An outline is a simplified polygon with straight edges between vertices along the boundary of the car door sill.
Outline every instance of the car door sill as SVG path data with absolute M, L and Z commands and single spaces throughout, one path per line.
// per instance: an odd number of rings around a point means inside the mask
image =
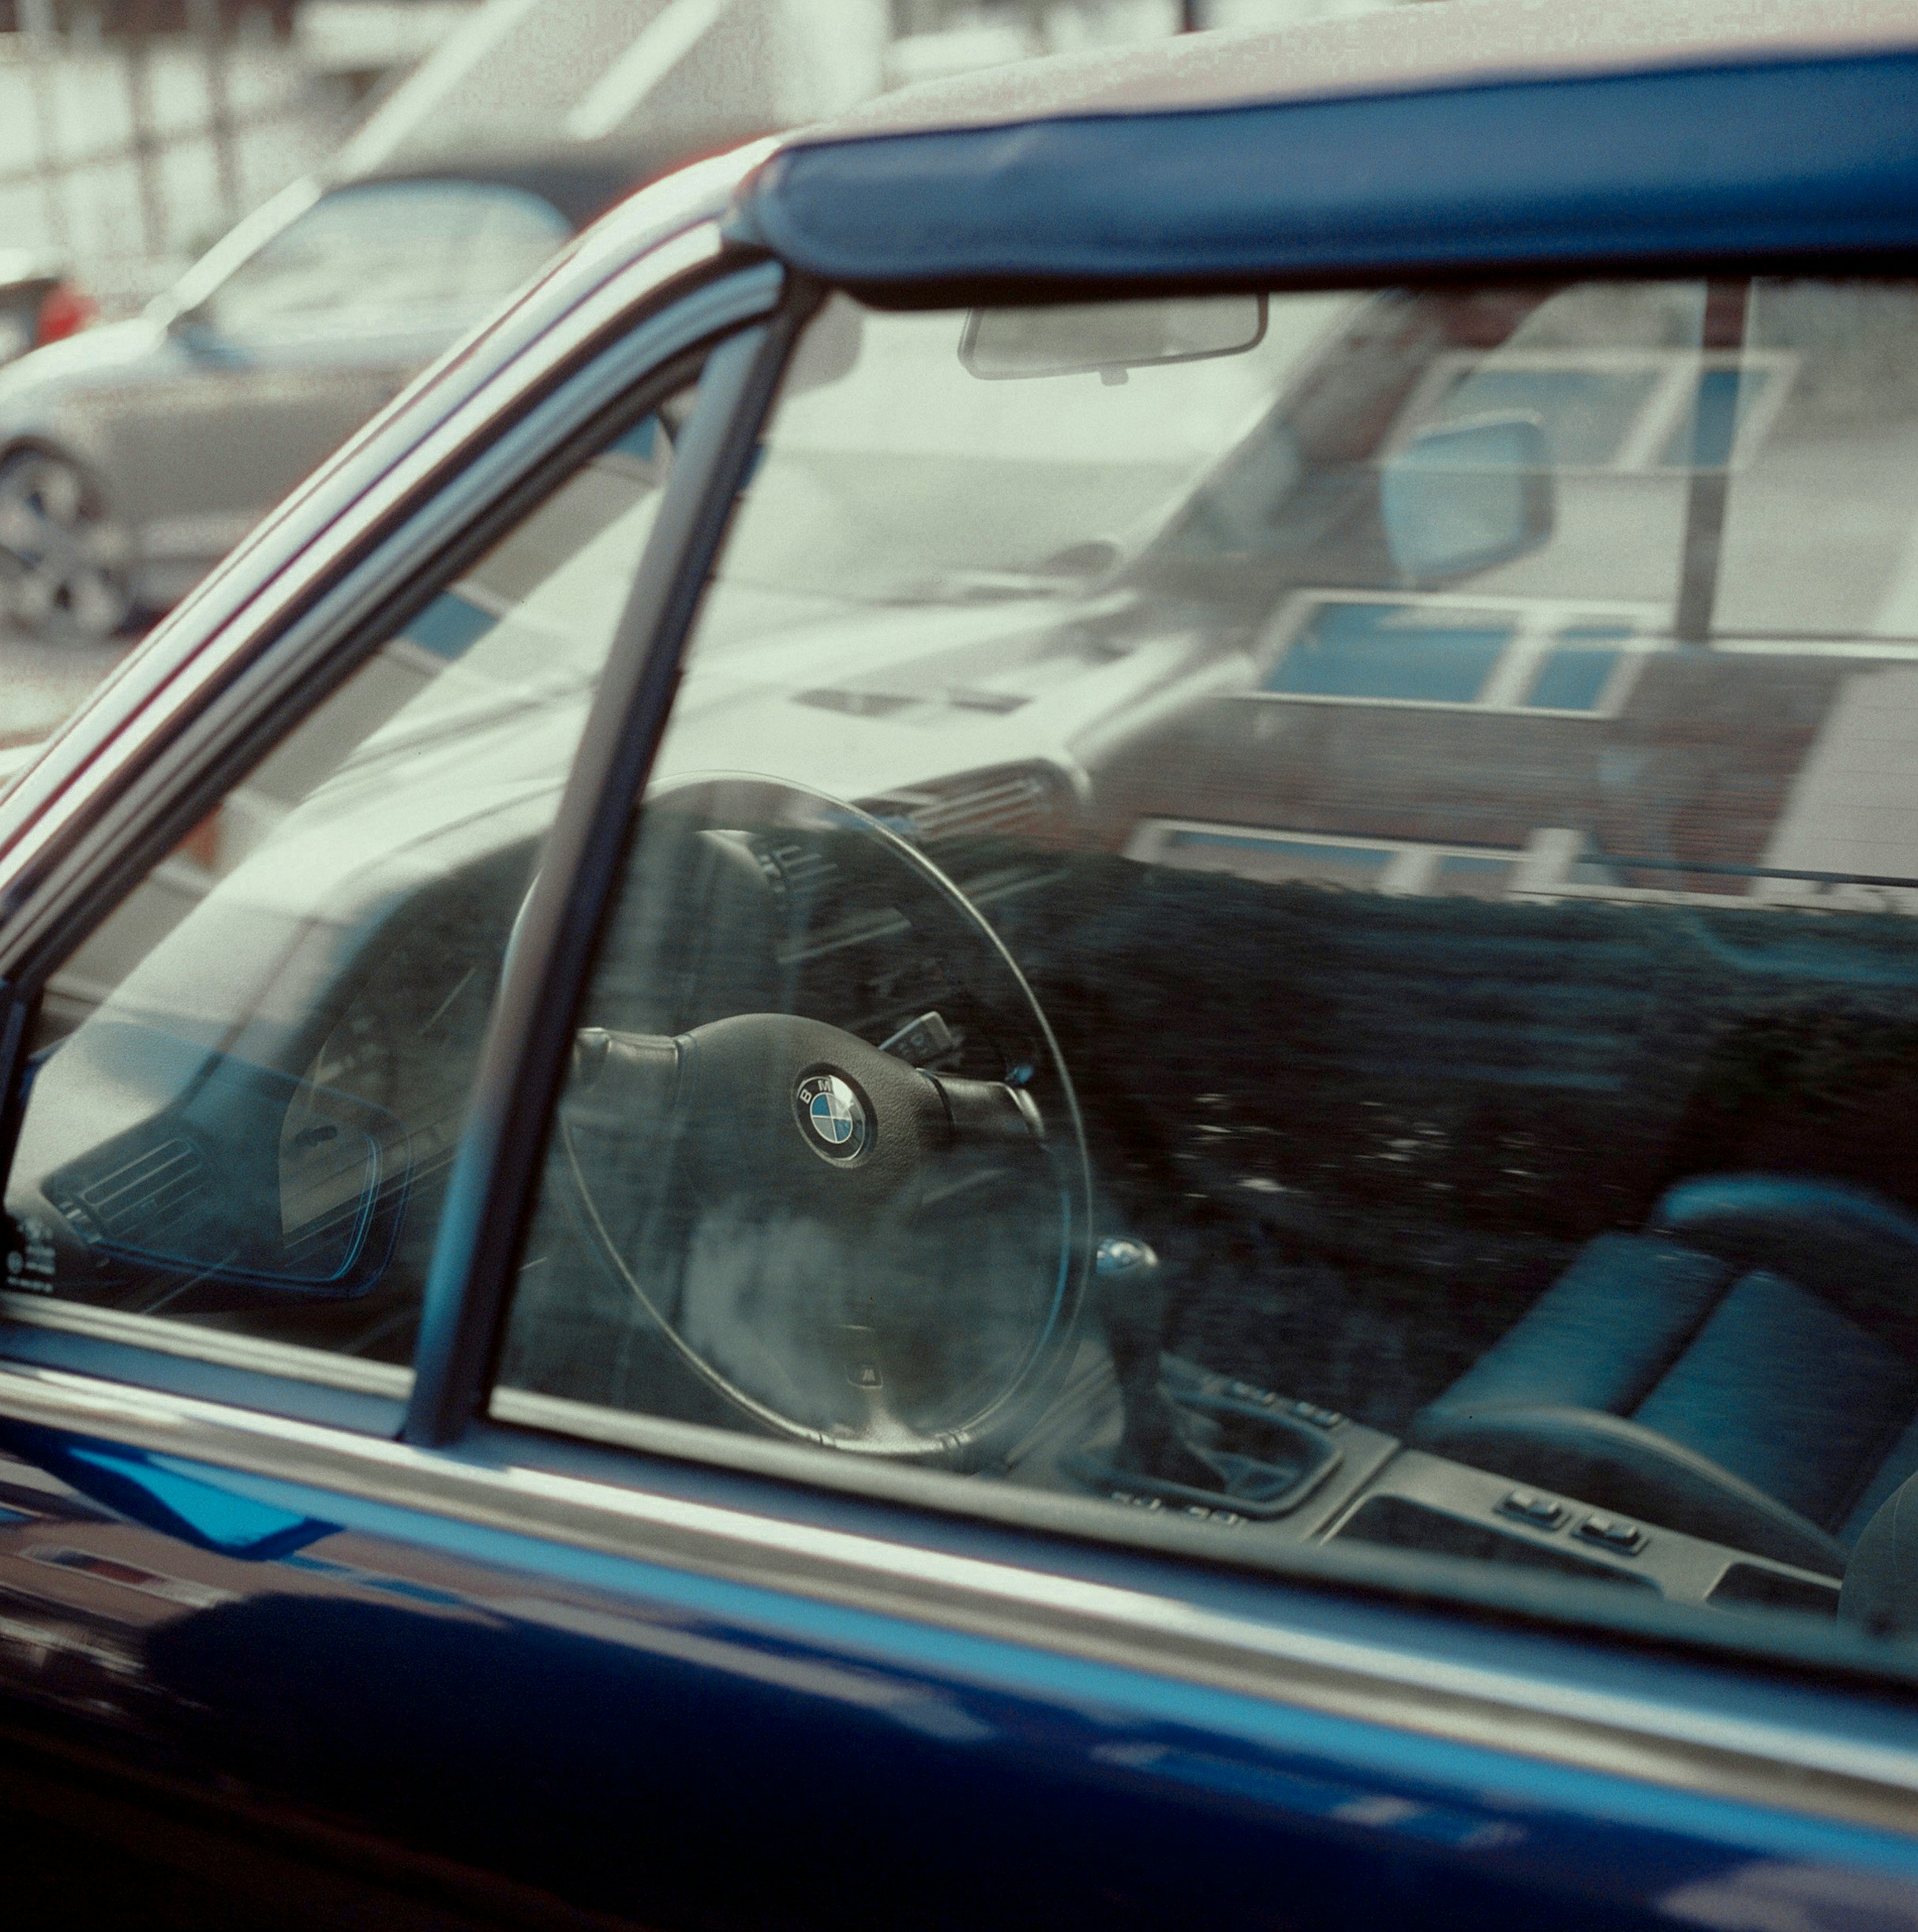
M 561 1473 L 526 1460 L 487 1462 L 46 1368 L 0 1366 L 0 1416 L 336 1492 L 374 1505 L 429 1511 L 466 1523 L 798 1594 L 1253 1695 L 1365 1722 L 1729 1799 L 1768 1804 L 1907 1833 L 1918 1822 L 1918 1750 L 1850 1730 L 1825 1730 L 1455 1659 L 1412 1646 L 1303 1628 L 1298 1623 L 1231 1613 L 1182 1597 Z

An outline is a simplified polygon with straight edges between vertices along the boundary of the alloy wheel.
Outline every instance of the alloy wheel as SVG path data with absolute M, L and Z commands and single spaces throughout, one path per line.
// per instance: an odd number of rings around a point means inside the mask
M 54 641 L 99 642 L 110 637 L 123 626 L 133 605 L 127 569 L 131 547 L 124 528 L 107 511 L 96 485 L 73 462 L 51 452 L 29 450 L 0 462 L 0 613 L 37 635 Z

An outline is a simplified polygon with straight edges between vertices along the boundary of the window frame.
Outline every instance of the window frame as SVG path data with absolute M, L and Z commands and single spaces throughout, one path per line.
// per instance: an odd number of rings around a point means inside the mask
M 695 250 L 667 245 L 620 313 L 581 343 L 558 331 L 552 359 L 537 354 L 505 406 L 488 384 L 466 405 L 457 475 L 429 468 L 398 513 L 379 520 L 379 491 L 371 490 L 320 540 L 374 537 L 347 558 L 317 596 L 263 629 L 232 680 L 196 709 L 154 722 L 143 745 L 152 762 L 129 783 L 99 782 L 108 807 L 52 877 L 39 885 L 0 963 L 0 1166 L 10 1165 L 21 1111 L 21 1058 L 32 1016 L 49 981 L 89 934 L 249 772 L 523 513 L 603 444 L 627 411 L 645 406 L 778 305 L 785 279 L 775 266 L 725 257 L 708 227 Z M 221 1335 L 204 1349 L 163 1323 L 85 1309 L 74 1316 L 36 1297 L 22 1320 L 10 1295 L 0 1305 L 0 1360 L 131 1382 L 189 1398 L 217 1400 L 374 1435 L 398 1434 L 418 1381 L 415 1368 L 369 1374 L 379 1365 Z M 717 395 L 704 415 L 731 415 L 726 397 Z M 612 648 L 635 649 L 627 634 Z
M 589 982 L 601 926 L 616 885 L 633 811 L 672 708 L 684 647 L 793 347 L 821 298 L 815 285 L 796 281 L 769 319 L 727 337 L 709 355 L 702 386 L 711 385 L 711 407 L 696 410 L 680 441 L 672 477 L 575 758 L 540 867 L 509 952 L 429 1271 L 403 1440 L 422 1447 L 443 1447 L 456 1440 L 483 1410 L 492 1384 L 521 1245 L 536 1196 L 548 1125 L 570 1056 L 574 1015 Z
M 809 1447 L 505 1388 L 496 1381 L 513 1280 L 538 1200 L 544 1153 L 579 1005 L 590 986 L 599 927 L 611 900 L 651 758 L 665 726 L 701 597 L 800 330 L 834 289 L 796 278 L 755 362 L 742 368 L 724 447 L 702 457 L 702 501 L 681 504 L 687 529 L 679 582 L 654 586 L 661 613 L 650 657 L 615 707 L 595 711 L 595 726 L 624 726 L 623 754 L 602 744 L 603 781 L 590 787 L 583 747 L 561 811 L 579 861 L 563 886 L 556 867 L 542 871 L 544 940 L 511 960 L 487 1057 L 473 1117 L 484 1129 L 463 1151 L 452 1191 L 465 1196 L 463 1224 L 443 1223 L 403 1440 L 410 1449 L 447 1451 L 485 1468 L 592 1472 L 592 1480 L 650 1500 L 685 1484 L 721 1509 L 747 1508 L 755 1492 L 783 1496 L 848 1522 L 877 1511 L 882 1541 L 908 1549 L 965 1533 L 967 1524 L 1040 1540 L 1028 1561 L 1042 1574 L 1100 1552 L 1148 1565 L 1167 1557 L 1222 1567 L 1253 1588 L 1327 1589 L 1357 1601 L 1384 1596 L 1433 1612 L 1437 1641 L 1451 1642 L 1475 1626 L 1508 1624 L 1587 1646 L 1675 1650 L 1703 1671 L 1758 1667 L 1786 1683 L 1834 1674 L 1890 1690 L 1918 1680 L 1918 1661 L 1881 1656 L 1862 1633 L 1779 1628 L 1665 1601 L 1624 1605 L 1549 1578 L 1512 1578 L 1440 1561 L 1295 1547 L 1273 1559 L 1232 1546 L 1231 1530 L 1116 1510 L 1102 1499 L 971 1484 L 941 1470 L 890 1467 L 875 1458 L 830 1456 Z M 1521 896 L 1544 855 L 1519 852 Z M 683 444 L 676 478 L 695 474 Z M 1379 285 L 1377 275 L 1354 275 L 1351 286 Z M 1527 608 L 1553 600 L 1505 598 Z
M 726 392 L 695 417 L 709 442 L 696 466 L 683 444 L 670 539 L 676 567 L 651 578 L 653 628 L 633 623 L 616 695 L 609 676 L 588 731 L 601 741 L 575 760 L 561 811 L 572 844 L 569 862 L 556 824 L 541 872 L 539 945 L 518 947 L 499 996 L 454 1188 L 464 1196 L 458 1226 L 451 1202 L 436 1245 L 414 1381 L 402 1425 L 396 1403 L 357 1415 L 313 1385 L 262 1379 L 193 1361 L 191 1377 L 157 1350 L 111 1358 L 83 1347 L 39 1365 L 351 1431 L 361 1439 L 398 1433 L 422 1476 L 498 1477 L 500 1497 L 469 1499 L 478 1520 L 514 1523 L 556 1543 L 608 1548 L 612 1533 L 546 1522 L 539 1511 L 544 1473 L 579 1472 L 612 1516 L 658 1500 L 657 1561 L 677 1549 L 669 1492 L 704 1495 L 699 1507 L 717 1534 L 720 1519 L 751 1514 L 755 1494 L 858 1526 L 861 1541 L 904 1559 L 915 1550 L 995 1534 L 1017 1539 L 996 1558 L 1035 1582 L 1090 1565 L 1121 1565 L 1169 1613 L 1203 1569 L 1225 1564 L 1234 1589 L 1274 1593 L 1244 1628 L 1284 1632 L 1292 1621 L 1286 1605 L 1397 1602 L 1417 1617 L 1439 1650 L 1480 1641 L 1504 1627 L 1529 1644 L 1574 1638 L 1583 1662 L 1662 1650 L 1699 1672 L 1699 1690 L 1752 1667 L 1783 1685 L 1825 1677 L 1894 1690 L 1900 1659 L 1867 1655 L 1863 1639 L 1766 1630 L 1729 1620 L 1707 1632 L 1680 1608 L 1593 1604 L 1583 1592 L 1528 1580 L 1451 1578 L 1425 1566 L 1288 1552 L 1282 1563 L 1231 1559 L 1223 1535 L 1202 1525 L 1144 1520 L 1096 1499 L 983 1492 L 939 1473 L 822 1458 L 816 1451 L 655 1419 L 609 1416 L 597 1432 L 510 1401 L 489 1413 L 496 1353 L 517 1251 L 535 1200 L 544 1137 L 576 1001 L 583 994 L 631 816 L 678 673 L 680 652 L 794 341 L 825 291 L 771 264 L 704 279 L 717 301 L 680 346 L 721 339 L 741 350 L 726 373 Z M 245 716 L 269 728 L 325 694 L 287 687 L 324 669 L 351 670 L 353 647 L 406 593 L 442 580 L 420 566 L 427 541 L 409 524 L 370 560 L 385 565 L 371 593 L 351 571 L 334 591 L 362 594 L 343 619 L 332 605 L 318 612 L 333 622 L 313 636 L 298 626 L 271 636 L 275 709 Z M 230 706 L 210 703 L 167 746 L 167 828 L 141 844 L 114 814 L 84 842 L 98 879 L 190 827 L 223 778 L 193 759 L 203 725 L 231 763 L 245 763 L 253 742 L 230 717 Z M 474 530 L 476 460 L 421 522 L 452 543 Z M 26 1005 L 16 994 L 0 1007 L 0 1046 L 17 1034 Z M 662 324 L 697 304 L 701 290 L 680 290 Z M 963 1623 L 976 1606 L 932 1606 L 934 1619 Z M 500 459 L 512 479 L 527 474 L 523 445 Z M 1149 1638 L 1140 1636 L 1142 1668 L 1167 1667 Z M 790 1567 L 747 1566 L 740 1574 L 778 1582 Z M 1008 1609 L 1006 1628 L 1033 1642 L 1024 1612 Z M 1768 1774 L 1789 1773 L 1792 1754 L 1762 1760 Z M 298 627 L 313 646 L 296 660 L 288 637 Z M 379 1488 L 374 1462 L 365 1464 L 369 1492 Z M 654 344 L 643 374 L 668 353 Z

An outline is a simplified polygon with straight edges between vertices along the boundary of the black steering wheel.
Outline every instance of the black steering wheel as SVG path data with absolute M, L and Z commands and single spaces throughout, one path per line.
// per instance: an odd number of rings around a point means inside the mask
M 784 781 L 729 776 L 661 787 L 649 797 L 588 1014 L 560 1114 L 556 1164 L 587 1244 L 682 1367 L 738 1416 L 775 1435 L 867 1454 L 975 1466 L 1016 1440 L 1051 1397 L 1070 1356 L 1091 1255 L 1089 1169 L 1081 1121 L 1064 1059 L 1033 992 L 982 912 L 925 855 L 862 810 Z M 899 1023 L 901 994 L 924 1009 Z

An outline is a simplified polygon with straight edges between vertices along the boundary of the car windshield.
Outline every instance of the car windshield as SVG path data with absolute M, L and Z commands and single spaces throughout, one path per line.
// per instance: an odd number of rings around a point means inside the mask
M 740 527 L 706 620 L 705 643 L 763 635 L 808 609 L 1066 590 L 1103 574 L 1148 543 L 1265 414 L 1317 343 L 1354 308 L 1354 298 L 1335 294 L 1284 305 L 1261 340 L 1242 353 L 1041 380 L 1045 406 L 1035 409 L 1032 383 L 981 380 L 961 358 L 965 314 L 877 314 L 837 298 L 795 369 L 773 436 L 780 460 L 765 467 L 755 490 L 778 500 Z M 935 496 L 947 509 L 936 522 L 914 515 L 912 507 Z M 856 370 L 833 380 L 830 364 L 856 358 Z
M 495 184 L 449 178 L 368 184 L 339 189 L 324 197 L 247 256 L 199 299 L 193 313 L 224 335 L 242 338 L 361 325 L 385 317 L 476 315 L 532 274 L 568 237 L 568 226 L 550 204 L 530 193 Z
M 1831 1615 L 1876 1513 L 1918 1466 L 1918 1179 L 1895 1124 L 1911 1103 L 1918 803 L 1909 777 L 1918 622 L 1918 385 L 1909 283 L 1678 279 L 1272 295 L 1259 331 L 1229 296 L 1204 328 L 1176 313 L 823 312 L 796 362 L 712 581 L 602 947 L 522 1275 L 496 1413 L 564 1428 L 578 1405 L 977 1470 L 995 1482 L 1224 1525 L 1248 1556 L 1331 1546 L 1418 1552 L 1714 1606 Z M 1073 1325 L 1073 1256 L 1093 1264 Z

